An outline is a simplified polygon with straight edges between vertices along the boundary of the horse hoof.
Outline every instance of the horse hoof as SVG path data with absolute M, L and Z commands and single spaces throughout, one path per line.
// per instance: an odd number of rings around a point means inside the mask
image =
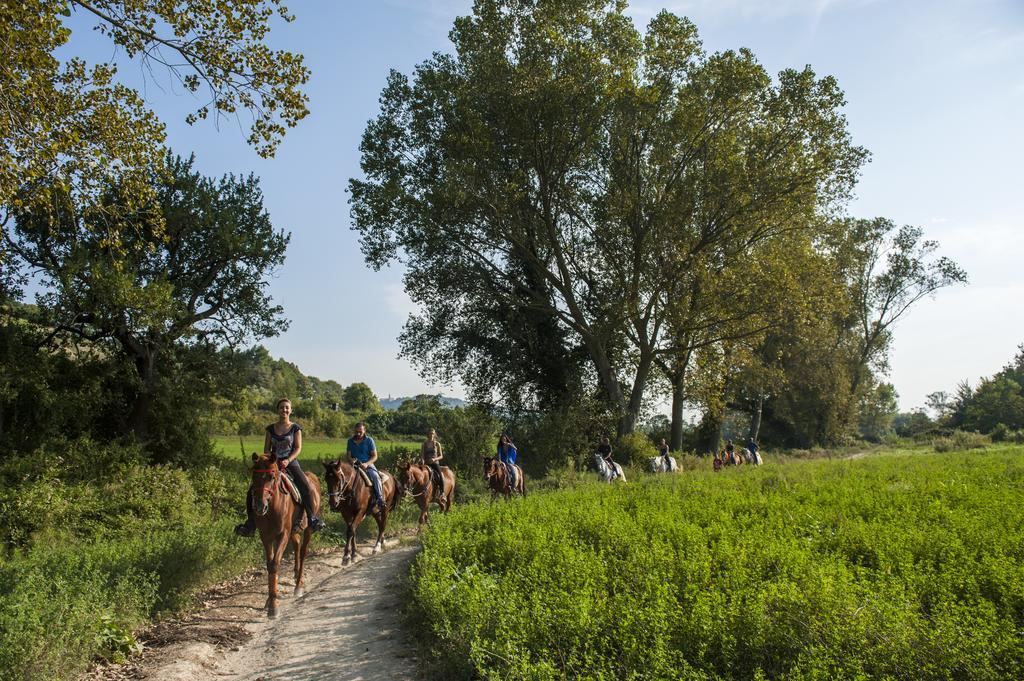
M 346 555 L 346 556 L 343 557 L 343 560 L 342 565 L 344 566 L 349 565 L 351 561 L 350 557 Z
M 295 598 L 299 598 L 303 596 L 304 594 L 304 589 L 301 587 L 297 587 L 294 591 L 293 595 Z
M 380 551 L 380 547 L 378 545 L 374 545 L 373 549 L 372 547 L 371 555 L 375 555 Z
M 271 607 L 273 608 L 268 608 L 268 619 L 276 619 L 278 615 L 278 611 L 276 607 Z

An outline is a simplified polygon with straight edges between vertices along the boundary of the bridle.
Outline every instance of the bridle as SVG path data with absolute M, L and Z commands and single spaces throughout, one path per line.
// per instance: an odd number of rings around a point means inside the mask
M 279 467 L 271 463 L 271 467 L 266 469 L 260 469 L 254 468 L 252 472 L 255 473 L 271 473 L 273 476 L 269 483 L 265 483 L 261 486 L 260 495 L 261 500 L 265 494 L 269 493 L 272 499 L 276 495 L 279 485 L 281 472 Z
M 329 499 L 338 503 L 346 500 L 351 497 L 352 492 L 352 488 L 348 483 L 339 464 L 339 466 L 334 470 L 340 482 L 340 489 L 336 492 L 332 491 L 328 493 Z
M 423 483 L 419 493 L 412 491 L 414 481 L 411 476 L 412 464 L 405 470 L 410 476 L 410 484 L 408 486 L 401 483 L 400 478 L 396 476 L 396 481 L 402 489 L 404 494 L 407 494 L 415 498 L 416 497 L 425 496 L 427 489 L 427 485 L 431 484 L 431 476 L 428 470 L 427 474 L 426 483 Z

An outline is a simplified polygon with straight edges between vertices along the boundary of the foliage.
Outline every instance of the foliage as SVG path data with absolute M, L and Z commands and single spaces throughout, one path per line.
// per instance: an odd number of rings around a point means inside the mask
M 0 558 L 0 679 L 73 678 L 96 653 L 113 660 L 133 648 L 132 630 L 155 614 L 179 609 L 201 585 L 229 576 L 259 558 L 258 543 L 234 539 L 231 530 L 244 497 L 244 466 L 236 464 L 187 472 L 132 462 L 131 449 L 82 441 L 66 445 L 64 456 L 54 455 L 55 445 L 30 459 L 6 460 L 0 468 L 5 483 L 0 494 L 0 521 L 4 551 Z M 105 468 L 82 476 L 78 463 L 90 460 Z
M 379 400 L 367 384 L 361 383 L 354 383 L 345 388 L 343 395 L 345 409 L 352 412 L 369 413 L 379 411 L 381 407 Z
M 893 385 L 889 383 L 879 383 L 864 392 L 860 400 L 858 429 L 860 437 L 871 442 L 880 442 L 887 435 L 893 432 L 893 420 L 898 410 L 898 396 Z
M 807 679 L 811 678 L 1004 679 L 1024 675 L 1024 553 L 1024 505 L 1019 504 L 1024 462 L 1020 449 L 996 453 L 873 457 L 844 463 L 818 461 L 711 473 L 706 462 L 700 471 L 623 486 L 591 485 L 503 504 L 475 506 L 436 521 L 412 570 L 415 609 L 427 629 L 438 677 L 500 679 L 602 678 L 607 679 Z
M 482 456 L 494 456 L 494 449 L 500 424 L 499 420 L 483 407 L 476 405 L 442 410 L 436 428 L 444 449 L 444 463 L 456 469 L 461 477 L 474 476 L 480 469 Z M 524 451 L 519 454 L 525 458 L 529 453 Z
M 390 424 L 390 431 L 397 434 L 412 435 L 424 435 L 429 428 L 436 428 L 440 418 L 446 408 L 437 395 L 418 395 L 413 398 L 402 403 L 392 414 Z
M 991 438 L 977 433 L 957 430 L 950 435 L 937 438 L 933 441 L 933 445 L 936 452 L 948 452 L 969 450 L 976 449 L 982 449 L 991 444 Z
M 924 412 L 919 410 L 906 413 L 901 413 L 896 415 L 893 419 L 893 429 L 896 435 L 907 438 L 911 438 L 921 434 L 929 432 L 935 429 L 936 423 Z
M 648 459 L 658 455 L 657 449 L 648 437 L 643 432 L 635 432 L 618 438 L 613 449 L 613 459 L 624 466 L 633 465 L 646 467 Z
M 274 229 L 264 209 L 258 182 L 254 177 L 209 179 L 192 170 L 194 159 L 169 158 L 169 176 L 154 179 L 155 204 L 116 220 L 101 212 L 90 216 L 77 213 L 70 201 L 56 200 L 49 210 L 17 211 L 17 222 L 10 236 L 13 249 L 41 276 L 44 289 L 36 298 L 43 321 L 54 329 L 41 343 L 50 347 L 59 342 L 89 342 L 98 352 L 119 354 L 134 370 L 134 385 L 128 384 L 125 399 L 130 405 L 127 428 L 161 460 L 171 460 L 178 442 L 159 442 L 153 420 L 172 416 L 187 421 L 186 415 L 171 409 L 153 409 L 159 400 L 179 401 L 180 387 L 207 374 L 180 366 L 198 358 L 216 359 L 215 347 L 275 335 L 288 327 L 280 306 L 273 305 L 267 292 L 270 274 L 282 263 L 289 236 Z M 110 230 L 121 234 L 121 256 L 111 260 L 109 253 Z M 126 205 L 117 187 L 102 199 L 105 205 Z
M 129 200 L 125 208 L 131 212 L 153 197 L 149 174 L 162 166 L 164 127 L 146 107 L 139 93 L 117 82 L 115 60 L 93 65 L 74 55 L 68 19 L 73 9 L 95 19 L 98 32 L 110 39 L 114 55 L 122 54 L 153 74 L 153 66 L 166 67 L 170 81 L 195 94 L 205 91 L 206 98 L 187 121 L 248 111 L 253 115 L 249 141 L 262 156 L 272 156 L 285 131 L 307 115 L 305 95 L 299 89 L 310 77 L 301 56 L 265 45 L 274 16 L 289 22 L 293 18 L 279 0 L 230 0 L 214 3 L 193 0 L 171 3 L 147 0 L 30 0 L 0 6 L 0 88 L 4 113 L 0 120 L 0 222 L 6 230 L 10 210 L 50 206 L 55 195 L 67 195 L 76 207 L 92 206 L 111 184 L 122 187 Z M 0 243 L 0 265 L 7 267 L 5 245 Z M 109 245 L 117 246 L 119 233 L 111 229 Z M 63 61 L 56 54 L 70 51 L 73 55 Z
M 866 152 L 850 143 L 842 113 L 843 95 L 832 77 L 817 78 L 811 69 L 782 71 L 774 81 L 747 50 L 704 54 L 692 23 L 665 11 L 657 15 L 642 36 L 625 14 L 625 3 L 600 0 L 479 0 L 472 16 L 457 19 L 452 34 L 456 55 L 437 55 L 418 66 L 413 79 L 393 72 L 381 98 L 381 114 L 367 126 L 361 146 L 365 180 L 350 181 L 353 223 L 370 264 L 378 268 L 399 257 L 407 265 L 406 290 L 425 312 L 410 318 L 402 337 L 403 352 L 427 373 L 460 378 L 480 400 L 496 392 L 510 407 L 551 407 L 567 395 L 598 394 L 617 417 L 619 435 L 634 430 L 656 355 L 663 350 L 674 281 L 692 271 L 720 273 L 716 265 L 771 241 L 773 254 L 786 254 L 784 235 L 808 231 L 819 212 L 846 200 Z

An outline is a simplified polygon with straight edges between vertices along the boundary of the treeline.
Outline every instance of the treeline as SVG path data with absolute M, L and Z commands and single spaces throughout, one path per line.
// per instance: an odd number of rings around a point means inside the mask
M 746 412 L 749 431 L 779 445 L 835 444 L 857 437 L 860 421 L 886 399 L 883 383 L 892 327 L 916 302 L 943 287 L 965 281 L 965 274 L 915 227 L 847 216 L 845 210 L 869 153 L 851 141 L 843 111 L 844 95 L 833 77 L 819 77 L 808 67 L 770 75 L 748 49 L 707 54 L 691 21 L 663 10 L 640 32 L 619 3 L 482 0 L 452 30 L 455 53 L 430 57 L 409 76 L 393 71 L 381 95 L 381 114 L 367 125 L 361 144 L 363 177 L 350 180 L 350 210 L 368 263 L 377 268 L 399 261 L 406 267 L 405 289 L 421 311 L 411 315 L 401 336 L 402 353 L 430 377 L 461 380 L 473 398 L 542 430 L 539 440 L 569 453 L 602 432 L 628 437 L 657 403 L 671 401 L 670 445 L 683 448 L 687 407 L 703 414 L 695 449 L 716 449 L 729 413 Z
M 892 420 L 892 429 L 897 435 L 905 437 L 916 437 L 956 430 L 981 433 L 990 436 L 992 440 L 1024 442 L 1024 344 L 1020 344 L 1015 358 L 994 375 L 983 379 L 973 389 L 967 381 L 960 382 L 954 394 L 943 391 L 932 392 L 926 399 L 933 416 L 922 410 L 898 414 Z

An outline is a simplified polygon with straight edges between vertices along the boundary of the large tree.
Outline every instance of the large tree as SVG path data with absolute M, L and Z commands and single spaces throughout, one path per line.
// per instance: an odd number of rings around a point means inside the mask
M 307 114 L 306 97 L 299 89 L 310 77 L 301 55 L 268 48 L 266 40 L 275 15 L 286 22 L 293 18 L 280 0 L 227 0 L 215 2 L 192 0 L 22 0 L 0 3 L 0 237 L 6 233 L 12 213 L 50 204 L 58 193 L 82 210 L 101 207 L 98 198 L 110 185 L 122 186 L 123 206 L 104 206 L 108 211 L 121 207 L 130 212 L 152 200 L 150 176 L 164 161 L 164 128 L 137 92 L 117 80 L 118 59 L 138 62 L 151 74 L 164 70 L 172 82 L 199 96 L 199 108 L 187 117 L 189 122 L 248 111 L 252 115 L 249 141 L 263 157 L 273 154 L 285 131 Z M 96 29 L 111 40 L 112 58 L 92 66 L 76 56 L 60 60 L 58 51 L 75 54 L 68 21 L 75 12 L 94 20 Z M 0 240 L 0 269 L 13 267 Z
M 51 206 L 18 212 L 9 240 L 19 257 L 38 273 L 44 288 L 37 301 L 52 331 L 42 344 L 60 343 L 63 338 L 80 338 L 112 348 L 130 361 L 137 376 L 126 426 L 142 441 L 147 440 L 151 405 L 166 372 L 166 365 L 180 344 L 230 346 L 275 335 L 288 327 L 280 306 L 273 304 L 267 291 L 271 274 L 283 261 L 289 235 L 273 227 L 263 205 L 258 181 L 252 176 L 209 179 L 192 170 L 193 159 L 170 158 L 167 162 L 168 171 L 153 178 L 155 202 L 135 212 L 120 212 L 115 225 L 108 211 L 78 211 L 66 194 L 55 194 Z M 123 208 L 121 188 L 110 187 L 102 203 Z M 119 234 L 118 254 L 114 257 L 107 234 Z M 92 222 L 106 215 L 101 224 Z
M 619 433 L 633 430 L 656 358 L 662 352 L 673 279 L 664 272 L 689 271 L 771 238 L 845 199 L 866 154 L 850 144 L 841 108 L 844 99 L 834 80 L 803 71 L 783 71 L 774 82 L 748 50 L 705 55 L 690 21 L 662 12 L 641 37 L 624 13 L 624 3 L 595 0 L 477 0 L 472 16 L 459 18 L 451 34 L 456 54 L 438 55 L 418 66 L 413 80 L 393 72 L 381 98 L 382 112 L 366 129 L 361 148 L 364 179 L 350 181 L 353 220 L 370 263 L 378 268 L 397 258 L 407 264 L 406 291 L 424 310 L 406 326 L 404 352 L 423 367 L 445 367 L 462 377 L 487 376 L 486 364 L 509 360 L 490 348 L 509 338 L 523 349 L 515 359 L 538 367 L 582 350 L 595 386 L 619 420 Z M 533 343 L 513 325 L 525 321 L 557 342 Z

